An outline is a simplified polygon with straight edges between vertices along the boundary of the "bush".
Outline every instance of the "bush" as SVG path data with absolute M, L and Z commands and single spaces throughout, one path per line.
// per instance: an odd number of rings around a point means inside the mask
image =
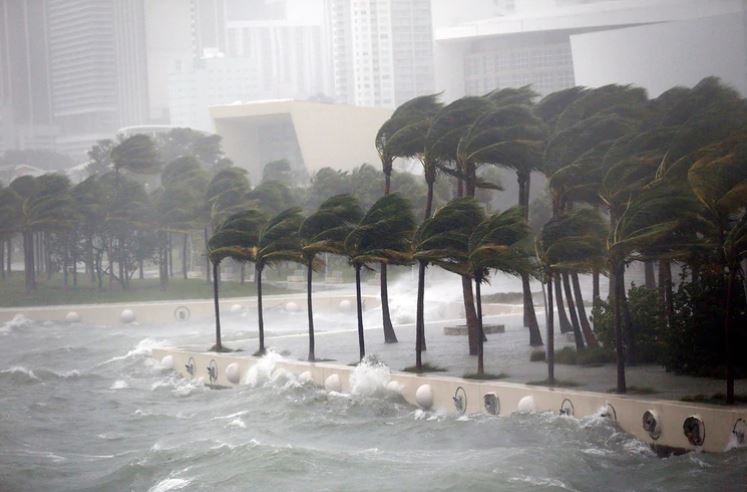
M 628 292 L 628 308 L 631 317 L 632 331 L 630 335 L 635 349 L 635 354 L 630 354 L 626 337 L 624 335 L 624 348 L 629 358 L 639 363 L 663 363 L 664 355 L 665 321 L 662 314 L 663 310 L 660 304 L 657 290 L 634 286 Z M 593 310 L 594 330 L 600 342 L 607 352 L 614 354 L 615 343 L 614 332 L 614 313 L 609 303 L 600 300 Z
M 530 361 L 533 362 L 542 362 L 546 361 L 546 354 L 544 350 L 533 350 L 530 354 Z
M 724 329 L 724 283 L 718 273 L 702 272 L 697 283 L 682 283 L 673 296 L 673 302 L 675 314 L 672 325 L 666 332 L 665 341 L 666 348 L 663 362 L 666 368 L 675 372 L 700 376 L 721 378 L 725 376 L 724 355 L 725 338 Z M 747 347 L 747 334 L 744 328 L 747 324 L 744 292 L 739 287 L 733 294 L 732 323 L 733 338 L 731 342 L 734 347 Z M 738 350 L 734 358 L 737 377 L 744 377 L 747 373 L 747 358 L 739 355 Z

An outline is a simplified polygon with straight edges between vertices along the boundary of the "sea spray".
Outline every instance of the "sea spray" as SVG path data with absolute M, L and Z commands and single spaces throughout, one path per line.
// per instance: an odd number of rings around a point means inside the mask
M 381 361 L 374 355 L 367 355 L 355 368 L 350 377 L 351 394 L 359 396 L 372 396 L 386 393 L 387 385 L 391 378 L 391 372 L 389 367 Z

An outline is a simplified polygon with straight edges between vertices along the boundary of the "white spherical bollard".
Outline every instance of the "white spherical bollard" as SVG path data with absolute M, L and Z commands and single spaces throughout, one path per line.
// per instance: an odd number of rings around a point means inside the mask
M 233 384 L 238 384 L 240 381 L 240 371 L 239 364 L 235 362 L 228 364 L 225 370 L 225 374 L 228 381 Z
M 310 371 L 303 371 L 298 377 L 298 381 L 302 384 L 310 383 L 314 380 Z
M 296 312 L 300 309 L 297 303 L 292 301 L 290 301 L 285 304 L 285 310 L 289 312 Z
M 130 309 L 124 309 L 121 313 L 120 318 L 121 322 L 126 324 L 133 323 L 136 319 L 136 317 L 134 311 Z
M 423 384 L 417 388 L 415 395 L 415 399 L 417 404 L 424 410 L 428 410 L 432 407 L 433 403 L 433 392 L 431 386 L 428 384 Z
M 329 392 L 341 392 L 341 382 L 339 377 L 337 373 L 332 374 L 325 379 L 324 386 L 325 390 Z
M 75 323 L 80 322 L 80 317 L 78 313 L 74 311 L 73 311 L 66 313 L 65 320 L 70 323 Z
M 174 360 L 172 355 L 166 355 L 161 359 L 160 364 L 163 369 L 168 370 L 172 370 L 174 367 Z
M 396 381 L 390 380 L 386 385 L 386 390 L 394 394 L 400 394 L 402 393 L 403 385 L 400 383 Z
M 524 414 L 532 413 L 536 411 L 536 405 L 533 396 L 529 395 L 520 399 L 517 408 L 517 412 Z
M 349 299 L 345 299 L 339 302 L 339 310 L 342 312 L 349 312 L 352 307 L 352 303 Z
M 242 310 L 242 306 L 239 304 L 233 304 L 230 309 L 230 312 L 233 314 L 237 314 L 241 312 Z

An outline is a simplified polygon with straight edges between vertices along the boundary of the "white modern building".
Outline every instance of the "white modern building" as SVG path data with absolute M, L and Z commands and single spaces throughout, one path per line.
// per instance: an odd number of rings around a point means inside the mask
M 738 25 L 745 9 L 745 0 L 516 0 L 503 5 L 503 14 L 441 28 L 436 31 L 436 87 L 448 101 L 462 96 L 483 94 L 496 88 L 530 85 L 542 95 L 575 85 L 595 86 L 607 83 L 636 83 L 656 93 L 657 87 L 691 83 L 700 74 L 721 76 L 733 84 L 734 75 L 745 63 L 743 54 L 745 41 Z M 724 22 L 729 15 L 736 18 L 722 24 L 723 32 L 712 36 L 719 27 L 719 16 Z M 684 65 L 699 66 L 689 69 L 691 74 L 680 76 Z
M 365 163 L 379 163 L 374 137 L 379 128 L 391 116 L 391 110 L 386 108 L 370 108 L 308 101 L 272 100 L 212 107 L 210 111 L 217 134 L 221 136 L 225 154 L 239 166 L 248 169 L 252 182 L 260 182 L 264 164 L 275 160 L 287 159 L 295 170 L 304 170 L 310 175 L 324 167 L 346 170 L 351 170 Z
M 340 102 L 364 106 L 378 106 L 393 107 L 413 97 L 433 92 L 433 53 L 430 0 L 325 0 L 325 30 L 331 58 L 335 97 Z
M 245 101 L 258 98 L 261 93 L 259 84 L 260 76 L 257 60 L 250 58 L 226 58 L 221 55 L 194 60 L 187 60 L 177 64 L 170 75 L 168 83 L 168 105 L 171 125 L 179 127 L 188 127 L 211 133 L 214 130 L 208 107 L 216 105 L 227 104 L 238 101 Z

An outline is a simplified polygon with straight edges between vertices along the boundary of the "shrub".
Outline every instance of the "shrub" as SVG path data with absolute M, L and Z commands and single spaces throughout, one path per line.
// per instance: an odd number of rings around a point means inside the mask
M 628 358 L 640 363 L 662 363 L 664 359 L 665 320 L 662 315 L 663 310 L 660 304 L 657 290 L 634 286 L 628 292 L 628 308 L 631 318 L 632 332 L 626 338 L 624 335 L 624 347 Z M 614 352 L 615 343 L 614 334 L 614 313 L 609 303 L 600 300 L 593 310 L 594 330 L 600 342 L 607 352 Z M 628 338 L 632 339 L 635 350 L 634 354 L 629 353 Z
M 530 361 L 533 362 L 542 362 L 546 361 L 546 354 L 544 350 L 533 350 L 530 354 Z

